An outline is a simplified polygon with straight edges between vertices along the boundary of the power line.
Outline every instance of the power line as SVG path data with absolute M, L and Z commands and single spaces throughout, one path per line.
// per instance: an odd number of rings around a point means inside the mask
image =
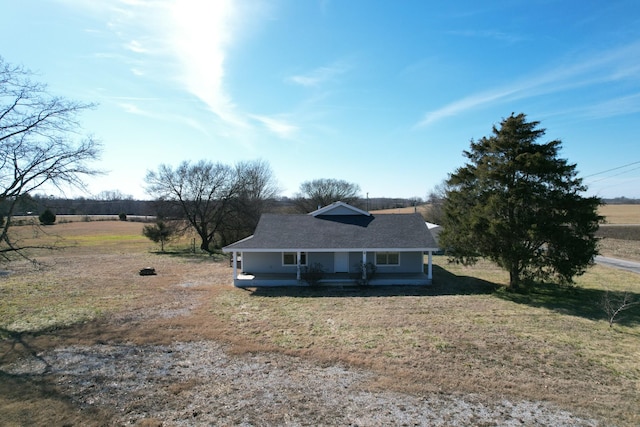
M 591 184 L 598 182 L 614 177 L 630 172 L 636 170 L 640 169 L 640 167 L 638 167 L 625 171 L 606 177 L 601 178 L 593 181 L 590 181 L 590 185 Z M 614 168 L 616 169 L 611 169 L 613 170 L 620 169 L 618 168 Z M 631 164 L 639 163 L 640 163 L 640 162 L 636 162 L 634 163 Z M 591 176 L 598 175 L 596 174 L 592 175 L 589 176 Z
M 636 161 L 625 165 L 613 168 L 582 177 L 583 179 L 599 175 L 613 171 L 628 167 L 636 164 L 640 164 L 640 161 Z M 635 168 L 631 170 L 634 170 L 638 168 Z

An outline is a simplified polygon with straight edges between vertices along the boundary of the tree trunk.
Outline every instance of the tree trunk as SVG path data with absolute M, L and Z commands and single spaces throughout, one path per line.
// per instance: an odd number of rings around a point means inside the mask
M 510 269 L 509 270 L 509 284 L 508 288 L 515 291 L 519 288 L 520 280 L 520 269 L 516 266 L 512 265 Z

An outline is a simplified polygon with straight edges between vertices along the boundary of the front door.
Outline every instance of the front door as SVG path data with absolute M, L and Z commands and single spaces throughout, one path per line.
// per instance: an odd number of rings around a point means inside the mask
M 334 260 L 334 269 L 336 273 L 349 272 L 349 252 L 336 252 Z

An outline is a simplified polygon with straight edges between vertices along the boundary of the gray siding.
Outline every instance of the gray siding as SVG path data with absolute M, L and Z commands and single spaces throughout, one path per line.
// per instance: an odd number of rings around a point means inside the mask
M 242 255 L 242 270 L 246 273 L 252 274 L 261 273 L 287 273 L 296 274 L 297 266 L 282 266 L 282 252 L 244 252 Z M 381 265 L 377 266 L 378 273 L 412 273 L 423 272 L 424 257 L 422 252 L 400 252 L 400 265 L 396 266 L 385 266 Z M 332 273 L 334 270 L 334 252 L 313 252 L 307 254 L 307 265 L 317 263 L 321 264 L 325 272 Z M 360 263 L 362 262 L 362 252 L 349 252 L 349 273 L 355 273 L 359 272 Z M 375 252 L 367 252 L 367 262 L 375 263 Z
M 422 252 L 400 252 L 400 264 L 396 266 L 377 265 L 377 272 L 382 273 L 412 273 L 423 272 L 424 268 L 424 256 Z M 375 263 L 375 253 L 367 254 L 367 259 Z
M 261 273 L 289 273 L 296 274 L 296 266 L 282 266 L 282 253 L 278 252 L 268 252 L 262 253 L 246 252 L 242 254 L 243 264 L 243 271 L 250 274 Z
M 351 206 L 338 206 L 322 214 L 327 216 L 330 215 L 353 215 L 358 213 L 354 211 L 354 210 L 349 207 Z
M 308 253 L 309 264 L 317 263 L 321 264 L 325 272 L 333 272 L 334 266 L 334 252 L 321 252 L 317 253 Z

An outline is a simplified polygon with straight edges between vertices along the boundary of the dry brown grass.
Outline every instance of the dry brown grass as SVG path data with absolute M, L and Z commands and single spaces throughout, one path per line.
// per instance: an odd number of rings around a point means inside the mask
M 428 210 L 430 205 L 427 204 L 423 205 L 419 205 L 415 207 L 396 208 L 390 209 L 376 210 L 372 210 L 371 213 L 376 214 L 407 214 L 416 213 L 425 214 Z
M 79 343 L 166 343 L 174 341 L 215 340 L 231 344 L 236 353 L 275 351 L 327 364 L 339 362 L 372 370 L 377 374 L 370 389 L 391 389 L 421 395 L 433 393 L 474 393 L 495 398 L 545 400 L 584 415 L 601 417 L 606 425 L 640 425 L 640 312 L 629 312 L 626 319 L 610 328 L 598 304 L 606 289 L 630 291 L 640 298 L 639 276 L 597 266 L 580 279 L 580 287 L 572 290 L 542 287 L 528 294 L 510 294 L 499 289 L 507 280 L 506 274 L 487 262 L 471 268 L 446 264 L 446 260 L 436 257 L 434 286 L 427 288 L 295 288 L 243 290 L 230 287 L 231 273 L 228 263 L 201 256 L 186 256 L 174 246 L 170 255 L 155 254 L 157 247 L 141 236 L 141 224 L 124 222 L 60 224 L 51 229 L 75 244 L 61 252 L 37 254 L 46 267 L 34 272 L 29 265 L 12 265 L 13 274 L 0 278 L 0 327 L 6 332 L 0 350 L 0 363 L 21 356 L 30 348 L 37 350 Z M 0 373 L 0 413 L 14 424 L 66 424 L 101 425 L 110 421 L 110 407 L 86 413 L 71 404 L 48 377 L 28 378 Z M 154 266 L 159 275 L 143 277 L 136 273 L 144 266 Z M 175 387 L 190 388 L 189 382 Z
M 600 253 L 604 256 L 640 262 L 640 241 L 626 240 L 604 238 L 600 243 Z
M 637 392 L 640 364 L 636 359 L 640 337 L 637 313 L 634 322 L 611 331 L 600 317 L 598 299 L 601 295 L 589 278 L 581 280 L 585 290 L 564 290 L 549 297 L 535 295 L 515 296 L 502 292 L 490 293 L 496 284 L 477 278 L 484 276 L 505 284 L 507 276 L 487 263 L 473 269 L 445 266 L 439 259 L 435 280 L 440 285 L 429 289 L 405 289 L 389 294 L 373 290 L 300 291 L 267 289 L 218 293 L 209 305 L 220 337 L 235 343 L 239 351 L 275 350 L 332 363 L 340 361 L 374 370 L 381 374 L 371 387 L 393 389 L 424 395 L 436 392 L 458 392 L 538 400 L 545 400 L 631 425 L 638 422 L 637 413 L 640 403 Z M 633 289 L 637 295 L 640 290 L 636 276 L 596 267 L 597 281 L 622 278 L 615 286 Z M 573 304 L 586 302 L 588 306 L 577 309 Z M 447 285 L 456 282 L 460 288 L 452 289 Z
M 605 217 L 608 224 L 640 224 L 640 204 L 618 205 L 612 204 L 614 205 L 605 205 L 600 207 L 599 213 Z
M 640 204 L 620 205 L 604 205 L 599 208 L 599 213 L 606 218 L 606 222 L 609 224 L 640 224 Z M 428 211 L 430 205 L 426 204 L 415 207 L 411 207 L 380 210 L 372 211 L 372 213 L 382 214 L 389 213 L 412 213 L 417 212 L 423 214 Z

